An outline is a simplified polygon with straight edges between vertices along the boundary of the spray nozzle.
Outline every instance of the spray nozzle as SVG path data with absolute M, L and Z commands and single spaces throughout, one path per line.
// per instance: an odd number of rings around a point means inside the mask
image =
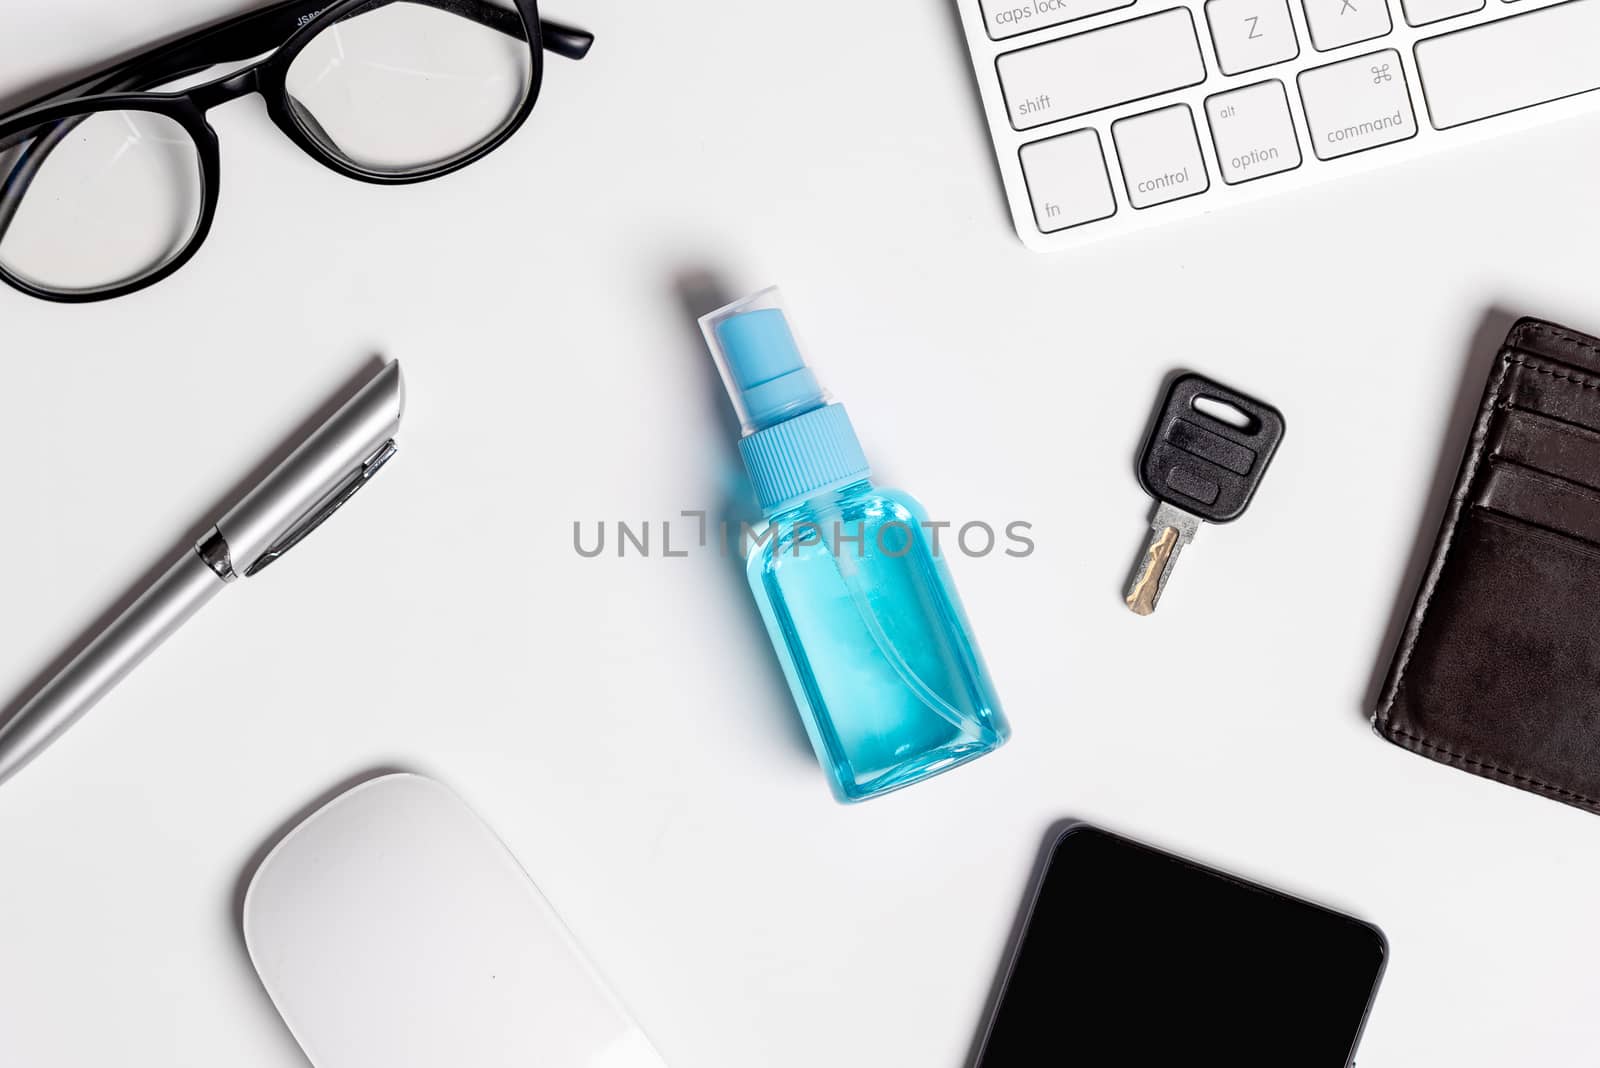
M 780 295 L 773 287 L 704 316 L 700 323 L 747 436 L 829 404 L 829 399 L 806 364 L 782 310 Z

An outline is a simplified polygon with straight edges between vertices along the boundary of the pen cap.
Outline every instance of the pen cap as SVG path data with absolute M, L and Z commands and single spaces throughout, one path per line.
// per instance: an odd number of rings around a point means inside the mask
M 344 404 L 224 516 L 216 525 L 226 543 L 234 572 L 243 575 L 292 528 L 338 490 L 354 470 L 376 454 L 396 434 L 404 407 L 404 385 L 399 363 L 388 364 Z
M 774 286 L 701 317 L 700 324 L 739 418 L 743 435 L 739 446 L 764 511 L 773 513 L 825 490 L 867 476 L 869 468 L 843 405 L 834 404 L 806 363 L 783 308 L 780 293 Z

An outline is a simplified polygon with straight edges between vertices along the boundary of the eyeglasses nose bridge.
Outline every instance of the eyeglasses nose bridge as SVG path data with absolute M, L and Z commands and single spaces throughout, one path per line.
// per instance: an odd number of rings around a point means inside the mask
M 194 105 L 203 112 L 207 112 L 218 105 L 261 90 L 260 66 L 253 66 L 221 79 L 198 87 L 190 91 L 189 98 Z

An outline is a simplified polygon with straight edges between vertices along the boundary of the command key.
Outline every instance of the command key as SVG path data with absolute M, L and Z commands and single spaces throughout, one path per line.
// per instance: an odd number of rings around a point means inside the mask
M 1400 56 L 1395 50 L 1385 50 L 1301 72 L 1298 81 L 1314 152 L 1318 158 L 1326 160 L 1415 137 L 1417 129 Z

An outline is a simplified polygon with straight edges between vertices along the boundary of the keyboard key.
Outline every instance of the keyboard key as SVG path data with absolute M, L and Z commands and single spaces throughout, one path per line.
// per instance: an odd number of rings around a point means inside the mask
M 1314 48 L 1319 51 L 1327 51 L 1347 45 L 1380 37 L 1392 32 L 1392 22 L 1385 0 L 1303 0 L 1309 31 Z
M 1131 206 L 1141 209 L 1205 192 L 1209 184 L 1190 108 L 1182 103 L 1120 120 L 1112 124 L 1112 134 Z
M 1384 50 L 1301 72 L 1298 81 L 1314 153 L 1320 159 L 1327 160 L 1414 137 L 1418 131 L 1398 51 Z
M 1022 146 L 1020 158 L 1037 225 L 1041 232 L 1048 233 L 1108 217 L 1116 212 L 1115 202 L 1098 134 L 1094 129 L 1082 129 Z
M 1205 11 L 1222 74 L 1234 75 L 1297 58 L 1299 47 L 1286 0 L 1207 0 Z
M 1007 53 L 997 59 L 997 70 L 1013 127 L 1018 131 L 1200 83 L 1206 76 L 1190 10 L 1180 7 Z
M 1568 2 L 1464 29 L 1417 43 L 1414 51 L 1431 124 L 1441 130 L 1600 88 L 1600 0 L 1568 0 Z
M 1131 5 L 1135 0 L 981 0 L 988 36 L 996 40 Z
M 1207 97 L 1205 105 L 1223 181 L 1233 185 L 1293 169 L 1301 164 L 1301 156 L 1290 113 L 1286 91 L 1281 81 L 1271 80 Z
M 1401 0 L 1406 22 L 1412 26 L 1421 26 L 1456 16 L 1481 10 L 1485 5 L 1485 0 Z

